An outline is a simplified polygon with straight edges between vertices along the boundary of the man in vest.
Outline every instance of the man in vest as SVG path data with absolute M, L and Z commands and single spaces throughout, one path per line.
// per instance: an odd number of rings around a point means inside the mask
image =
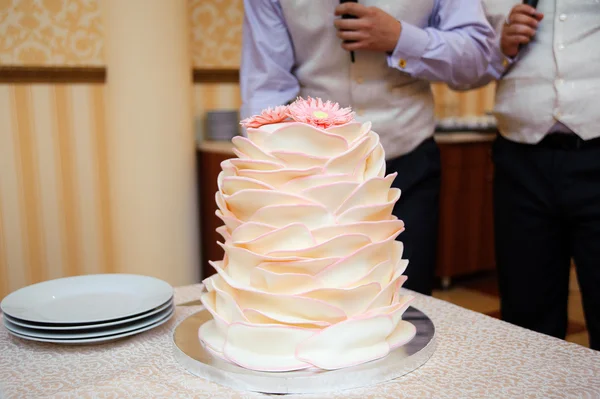
M 600 350 L 600 111 L 600 2 L 585 0 L 540 0 L 537 10 L 514 0 L 490 0 L 485 3 L 489 19 L 501 34 L 494 50 L 489 73 L 480 84 L 499 78 L 495 111 L 498 120 L 500 134 L 494 145 L 495 178 L 494 189 L 496 246 L 502 318 L 509 322 L 550 335 L 564 339 L 567 331 L 570 264 L 573 257 L 576 266 L 590 338 L 590 347 Z
M 360 122 L 371 121 L 385 149 L 388 173 L 399 172 L 394 185 L 403 191 L 393 213 L 406 223 L 406 231 L 399 237 L 405 246 L 404 257 L 410 260 L 405 287 L 430 295 L 433 287 L 437 237 L 440 178 L 439 151 L 433 139 L 434 127 L 434 103 L 429 81 L 442 81 L 456 88 L 478 81 L 486 71 L 489 63 L 491 39 L 495 34 L 485 17 L 480 0 L 362 0 L 358 3 L 340 4 L 340 0 L 245 0 L 245 15 L 243 27 L 243 46 L 241 68 L 242 118 L 257 114 L 264 108 L 284 104 L 298 97 L 318 97 L 352 107 Z M 341 15 L 353 15 L 355 19 L 341 19 Z

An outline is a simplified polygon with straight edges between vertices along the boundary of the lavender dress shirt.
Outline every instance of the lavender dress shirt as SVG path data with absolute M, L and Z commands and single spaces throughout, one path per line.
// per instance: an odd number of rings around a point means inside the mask
M 436 0 L 427 27 L 423 29 L 402 21 L 403 29 L 394 51 L 387 57 L 388 67 L 398 69 L 400 59 L 418 60 L 411 62 L 402 71 L 420 79 L 447 83 L 451 88 L 462 89 L 479 80 L 485 75 L 490 61 L 490 47 L 494 41 L 495 33 L 486 18 L 479 0 Z M 299 84 L 292 71 L 295 63 L 293 45 L 287 31 L 285 19 L 278 0 L 244 0 L 245 13 L 243 27 L 243 46 L 240 72 L 242 104 L 241 116 L 246 117 L 260 112 L 264 108 L 283 104 L 295 98 L 299 91 Z

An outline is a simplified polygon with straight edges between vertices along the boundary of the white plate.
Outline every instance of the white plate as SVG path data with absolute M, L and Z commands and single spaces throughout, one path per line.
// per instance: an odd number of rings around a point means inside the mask
M 47 281 L 22 288 L 7 296 L 0 305 L 2 312 L 10 316 L 27 322 L 71 324 L 96 323 L 131 317 L 158 307 L 163 304 L 173 296 L 173 288 L 167 283 L 161 280 L 147 276 L 124 274 L 99 274 L 71 277 Z
M 175 310 L 173 310 L 156 323 L 133 331 L 103 337 L 79 339 L 52 339 L 32 337 L 14 332 L 7 329 L 10 334 L 19 338 L 32 341 L 41 342 L 65 344 L 82 344 L 103 343 L 113 341 L 134 335 L 150 330 L 167 322 L 173 315 Z
M 138 320 L 149 317 L 155 314 L 163 311 L 167 308 L 173 305 L 173 298 L 172 298 L 164 304 L 159 307 L 148 312 L 143 313 L 130 318 L 120 319 L 115 321 L 102 323 L 65 325 L 57 324 L 47 324 L 43 323 L 39 324 L 29 323 L 12 317 L 7 314 L 3 314 L 4 318 L 12 324 L 30 329 L 34 329 L 47 331 L 61 331 L 68 330 L 66 331 L 84 330 L 108 327 L 113 326 L 118 326 Z
M 123 333 L 136 330 L 156 323 L 169 314 L 173 312 L 174 306 L 171 306 L 159 313 L 137 321 L 114 327 L 103 328 L 90 330 L 70 331 L 50 331 L 37 329 L 25 328 L 14 324 L 9 320 L 5 318 L 4 323 L 6 330 L 30 337 L 41 338 L 65 340 L 77 339 L 96 338 Z

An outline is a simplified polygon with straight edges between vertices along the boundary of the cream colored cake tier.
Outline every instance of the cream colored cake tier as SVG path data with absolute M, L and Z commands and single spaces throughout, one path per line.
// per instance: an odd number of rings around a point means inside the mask
M 216 194 L 217 214 L 225 224 L 217 230 L 223 238 L 224 260 L 211 262 L 217 273 L 204 281 L 208 291 L 201 300 L 214 318 L 199 330 L 199 338 L 215 355 L 245 368 L 262 371 L 288 371 L 309 368 L 334 369 L 352 366 L 386 356 L 390 351 L 410 341 L 415 336 L 415 327 L 401 318 L 413 297 L 399 295 L 408 261 L 402 258 L 403 244 L 396 239 L 404 229 L 404 223 L 391 214 L 401 190 L 391 187 L 396 174 L 385 175 L 385 155 L 377 134 L 371 130 L 371 124 L 354 122 L 352 110 L 318 99 L 299 99 L 291 105 L 268 110 L 241 122 L 247 129 L 247 137 L 233 138 L 237 158 L 223 161 Z

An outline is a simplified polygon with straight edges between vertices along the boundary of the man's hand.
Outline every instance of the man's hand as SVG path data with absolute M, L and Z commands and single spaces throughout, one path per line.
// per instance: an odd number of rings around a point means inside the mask
M 511 11 L 502 30 L 501 43 L 501 49 L 504 54 L 509 57 L 515 57 L 519 51 L 519 45 L 529 43 L 536 32 L 539 23 L 543 18 L 543 14 L 536 11 L 536 9 L 528 5 L 518 4 Z
M 369 7 L 356 3 L 343 3 L 336 7 L 335 12 L 336 17 L 345 14 L 350 14 L 356 16 L 356 19 L 336 19 L 334 24 L 338 31 L 337 36 L 343 40 L 342 48 L 349 51 L 362 50 L 366 50 L 387 52 L 391 53 L 395 48 L 401 33 L 402 27 L 400 22 L 393 17 L 377 7 Z M 344 42 L 351 41 L 351 43 Z

